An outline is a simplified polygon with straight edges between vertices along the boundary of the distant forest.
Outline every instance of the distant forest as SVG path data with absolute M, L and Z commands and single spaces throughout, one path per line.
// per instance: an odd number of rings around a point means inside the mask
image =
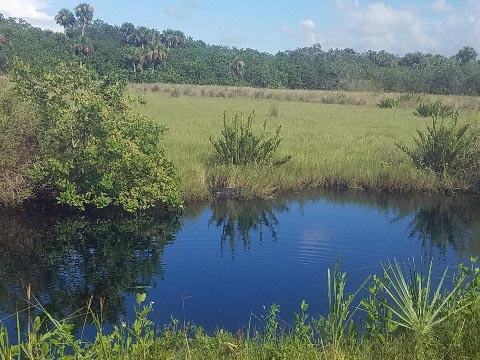
M 76 7 L 75 14 L 66 9 L 60 10 L 55 19 L 65 30 L 63 34 L 33 27 L 22 19 L 7 18 L 0 14 L 0 72 L 8 72 L 16 58 L 47 67 L 53 67 L 60 62 L 79 61 L 92 67 L 101 74 L 112 74 L 132 82 L 154 82 L 188 84 L 244 86 L 268 88 L 312 89 L 358 91 L 417 92 L 423 93 L 480 95 L 480 62 L 476 61 L 478 53 L 471 47 L 465 46 L 454 56 L 448 57 L 417 52 L 399 56 L 383 51 L 369 51 L 358 53 L 351 49 L 337 49 L 323 50 L 319 44 L 290 51 L 282 51 L 275 54 L 264 53 L 253 49 L 242 49 L 208 44 L 188 37 L 178 30 L 158 30 L 126 23 L 119 26 L 111 25 L 99 19 L 93 20 L 93 8 L 86 4 L 81 4 L 87 6 L 81 14 Z

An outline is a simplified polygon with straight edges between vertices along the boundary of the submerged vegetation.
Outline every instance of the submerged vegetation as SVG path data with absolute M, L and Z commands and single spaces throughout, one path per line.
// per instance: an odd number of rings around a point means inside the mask
M 332 275 L 328 272 L 329 289 L 328 298 L 328 315 L 317 317 L 307 314 L 308 304 L 303 301 L 292 325 L 282 321 L 279 305 L 272 305 L 267 313 L 259 318 L 263 323 L 263 328 L 240 328 L 235 335 L 221 329 L 210 335 L 200 327 L 174 320 L 162 329 L 157 329 L 149 317 L 155 305 L 151 302 L 145 305 L 146 294 L 136 294 L 135 318 L 132 323 L 120 322 L 109 333 L 102 330 L 103 315 L 92 312 L 90 300 L 87 306 L 74 315 L 93 323 L 97 329 L 96 337 L 90 341 L 75 336 L 69 319 L 57 320 L 38 303 L 29 298 L 28 307 L 24 310 L 27 314 L 26 334 L 18 327 L 18 344 L 12 345 L 6 328 L 0 324 L 0 355 L 6 360 L 18 358 L 39 359 L 88 358 L 115 359 L 158 359 L 162 358 L 249 359 L 293 358 L 312 359 L 324 358 L 353 359 L 438 359 L 446 356 L 450 359 L 477 358 L 480 354 L 480 344 L 477 330 L 480 326 L 480 271 L 473 258 L 470 265 L 459 264 L 457 271 L 447 276 L 448 267 L 439 282 L 432 277 L 431 267 L 425 272 L 414 267 L 406 268 L 391 262 L 383 266 L 383 273 L 370 278 L 354 293 L 347 293 L 346 287 L 348 275 L 339 271 L 338 261 Z M 356 312 L 363 312 L 367 315 L 354 320 L 352 315 Z M 435 292 L 431 291 L 433 283 L 438 283 Z M 444 286 L 449 277 L 452 281 Z

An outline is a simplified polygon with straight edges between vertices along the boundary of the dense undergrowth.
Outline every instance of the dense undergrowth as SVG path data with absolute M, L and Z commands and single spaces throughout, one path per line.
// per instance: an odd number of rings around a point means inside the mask
M 274 304 L 262 318 L 263 328 L 241 328 L 234 334 L 221 329 L 210 335 L 200 327 L 176 320 L 159 330 L 149 318 L 154 303 L 144 304 L 146 294 L 137 294 L 136 317 L 132 323 L 120 322 L 108 333 L 103 332 L 102 314 L 92 314 L 90 301 L 85 308 L 70 316 L 81 317 L 97 326 L 96 338 L 88 341 L 78 336 L 68 318 L 61 320 L 54 319 L 40 304 L 31 301 L 27 287 L 28 308 L 23 311 L 27 314 L 26 324 L 20 329 L 19 317 L 25 314 L 17 314 L 17 344 L 11 344 L 6 327 L 0 325 L 0 355 L 3 360 L 25 359 L 249 359 L 477 359 L 480 355 L 480 339 L 477 332 L 480 327 L 480 271 L 473 258 L 470 265 L 460 264 L 456 272 L 447 275 L 448 267 L 440 279 L 433 278 L 431 267 L 401 266 L 396 261 L 383 264 L 383 273 L 369 277 L 355 293 L 346 293 L 347 274 L 339 271 L 338 263 L 333 271 L 328 270 L 328 309 L 326 315 L 318 317 L 308 314 L 308 304 L 303 301 L 291 324 L 282 320 L 279 306 Z M 362 312 L 365 316 L 353 317 Z

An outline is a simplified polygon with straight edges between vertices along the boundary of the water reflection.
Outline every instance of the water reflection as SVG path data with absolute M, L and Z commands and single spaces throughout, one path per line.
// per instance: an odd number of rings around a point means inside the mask
M 99 298 L 103 299 L 103 316 L 109 322 L 117 321 L 119 314 L 125 313 L 123 293 L 135 292 L 140 289 L 154 285 L 153 276 L 162 275 L 161 258 L 165 246 L 173 241 L 174 235 L 181 226 L 178 218 L 166 218 L 151 214 L 98 216 L 47 216 L 37 213 L 5 214 L 1 216 L 2 222 L 0 228 L 0 310 L 4 313 L 13 313 L 17 307 L 23 307 L 17 302 L 24 298 L 24 285 L 31 284 L 33 296 L 54 316 L 67 316 L 86 304 L 89 299 L 93 296 L 92 307 L 98 314 Z M 79 323 L 85 319 L 78 319 Z
M 277 232 L 276 228 L 279 224 L 277 214 L 289 211 L 286 200 L 276 200 L 257 202 L 249 202 L 229 200 L 216 201 L 212 206 L 212 214 L 209 220 L 209 225 L 214 224 L 217 229 L 221 229 L 221 236 L 220 241 L 222 250 L 228 245 L 233 255 L 238 242 L 245 249 L 250 248 L 251 242 L 251 237 L 253 232 L 258 233 L 258 240 L 263 242 L 264 236 L 264 231 L 268 231 L 272 239 L 277 240 Z
M 121 215 L 56 216 L 37 213 L 0 213 L 0 316 L 13 313 L 23 296 L 23 287 L 30 282 L 35 297 L 55 316 L 62 317 L 85 305 L 92 295 L 94 311 L 99 312 L 99 298 L 105 298 L 103 313 L 107 322 L 115 322 L 130 310 L 133 300 L 129 295 L 139 291 L 147 291 L 148 295 L 161 309 L 157 313 L 159 324 L 169 320 L 170 313 L 178 317 L 184 316 L 180 295 L 185 291 L 193 296 L 188 303 L 188 317 L 208 329 L 215 329 L 217 325 L 227 326 L 233 331 L 244 325 L 251 311 L 259 306 L 280 303 L 285 315 L 297 311 L 302 299 L 312 300 L 311 310 L 322 314 L 324 304 L 319 299 L 326 293 L 325 282 L 326 270 L 341 253 L 342 269 L 352 274 L 351 287 L 356 288 L 355 280 L 362 281 L 387 258 L 407 259 L 412 256 L 434 257 L 440 267 L 480 254 L 480 200 L 441 196 L 406 196 L 378 193 L 308 192 L 260 202 L 219 201 L 213 204 L 197 204 L 188 206 L 182 218 L 165 218 L 161 214 Z M 73 319 L 80 325 L 84 318 Z

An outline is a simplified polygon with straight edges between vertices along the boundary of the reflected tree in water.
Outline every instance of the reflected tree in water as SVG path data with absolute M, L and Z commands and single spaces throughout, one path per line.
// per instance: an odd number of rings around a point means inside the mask
M 413 218 L 409 225 L 410 231 L 410 236 L 420 239 L 423 243 L 423 247 L 430 255 L 434 249 L 438 249 L 441 254 L 445 254 L 448 246 L 450 246 L 456 251 L 458 255 L 465 258 L 473 254 L 480 255 L 480 239 L 478 235 L 480 228 L 480 204 L 471 201 L 467 202 L 456 199 L 444 199 L 441 201 L 437 199 L 424 204 L 416 209 L 413 213 Z
M 123 293 L 132 293 L 153 285 L 152 274 L 161 275 L 161 256 L 166 245 L 173 242 L 175 233 L 180 229 L 180 221 L 178 217 L 165 217 L 158 214 L 145 213 L 136 215 L 120 214 L 109 216 L 65 216 L 48 218 L 39 214 L 3 214 L 0 225 L 0 274 L 2 281 L 0 288 L 0 310 L 6 313 L 14 313 L 20 300 L 25 298 L 22 287 L 31 284 L 32 294 L 53 316 L 64 317 L 76 311 L 92 298 L 92 310 L 99 314 L 100 298 L 103 302 L 102 311 L 104 319 L 109 322 L 115 322 L 121 313 L 125 313 Z M 79 318 L 78 323 L 82 322 L 85 318 Z
M 212 205 L 212 215 L 209 221 L 209 225 L 214 224 L 217 228 L 221 229 L 221 243 L 222 249 L 228 245 L 233 255 L 237 246 L 237 243 L 241 243 L 244 249 L 250 248 L 252 234 L 258 234 L 259 241 L 263 241 L 264 237 L 264 231 L 267 230 L 272 239 L 277 240 L 277 235 L 276 228 L 278 224 L 276 213 L 288 211 L 288 209 L 285 201 L 278 200 L 254 202 L 246 202 L 226 199 L 217 201 Z

